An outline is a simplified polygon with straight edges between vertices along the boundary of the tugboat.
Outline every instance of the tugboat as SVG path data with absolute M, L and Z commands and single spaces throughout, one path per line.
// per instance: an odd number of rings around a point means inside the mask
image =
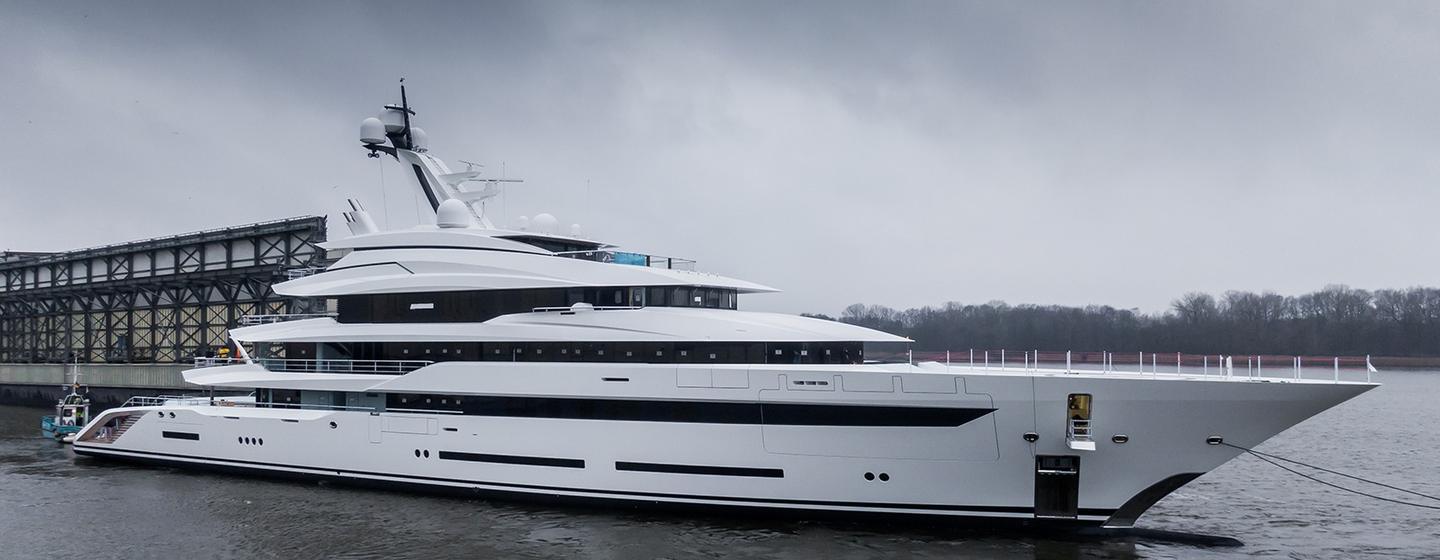
M 75 436 L 88 421 L 90 417 L 89 412 L 90 400 L 88 396 L 88 391 L 84 391 L 80 382 L 80 375 L 77 367 L 72 365 L 73 381 L 68 387 L 70 392 L 63 397 L 56 403 L 56 415 L 42 417 L 41 422 L 42 435 L 61 443 L 72 443 Z

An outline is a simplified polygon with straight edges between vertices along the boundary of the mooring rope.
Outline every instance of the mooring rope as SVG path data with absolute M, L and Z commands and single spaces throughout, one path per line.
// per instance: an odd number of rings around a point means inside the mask
M 1397 491 L 1433 500 L 1440 501 L 1439 497 L 1380 482 L 1353 475 L 1258 451 L 1226 442 L 1222 444 L 1248 453 L 1265 462 L 1291 473 L 1304 478 L 1339 490 L 1385 502 L 1428 509 L 1440 510 L 1440 506 L 1410 502 L 1376 495 L 1339 485 L 1296 470 L 1276 462 L 1281 461 Z

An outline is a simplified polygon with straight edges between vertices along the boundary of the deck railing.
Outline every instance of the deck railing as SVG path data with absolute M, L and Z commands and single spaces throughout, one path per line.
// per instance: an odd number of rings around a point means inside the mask
M 253 361 L 269 371 L 323 373 L 395 374 L 400 375 L 433 364 L 433 361 L 419 360 L 363 360 L 341 359 L 296 359 L 262 358 Z M 194 360 L 195 368 L 201 368 L 239 364 L 245 361 L 239 358 L 213 358 L 199 357 Z
M 991 371 L 1084 373 L 1194 376 L 1235 378 L 1358 381 L 1363 372 L 1364 382 L 1371 382 L 1371 374 L 1377 371 L 1368 356 L 1334 356 L 1326 357 L 1304 356 L 1202 354 L 1091 351 L 1086 352 L 1022 350 L 1018 352 L 1009 350 L 969 349 L 961 352 L 915 352 L 915 361 L 940 362 L 952 368 Z
M 394 412 L 456 415 L 464 413 L 458 410 L 395 408 L 381 406 L 331 405 L 312 403 L 281 403 L 269 402 L 257 403 L 253 396 L 239 397 L 218 397 L 187 395 L 177 396 L 133 396 L 120 407 L 161 406 L 209 406 L 303 410 L 348 411 L 383 412 L 390 411 Z
M 310 267 L 287 269 L 285 273 L 287 280 L 293 280 L 314 275 L 325 271 L 327 267 L 319 266 Z
M 670 269 L 694 271 L 696 267 L 695 260 L 622 251 L 606 250 L 602 249 L 589 251 L 570 251 L 554 253 L 558 256 L 599 262 Z
M 151 406 L 193 406 L 218 402 L 226 402 L 235 405 L 236 401 L 229 401 L 224 397 L 215 399 L 205 396 L 183 395 L 163 395 L 159 396 L 132 396 L 120 407 Z
M 287 314 L 261 314 L 245 315 L 240 318 L 238 322 L 240 326 L 249 326 L 289 321 L 319 318 L 336 317 L 336 313 L 289 313 Z

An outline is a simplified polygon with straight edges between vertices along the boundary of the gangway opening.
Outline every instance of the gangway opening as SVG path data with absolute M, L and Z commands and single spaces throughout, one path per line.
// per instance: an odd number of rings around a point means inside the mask
M 1088 394 L 1070 394 L 1067 400 L 1067 424 L 1066 439 L 1068 447 L 1073 450 L 1086 451 L 1093 451 L 1097 448 L 1092 437 L 1091 417 L 1092 395 Z

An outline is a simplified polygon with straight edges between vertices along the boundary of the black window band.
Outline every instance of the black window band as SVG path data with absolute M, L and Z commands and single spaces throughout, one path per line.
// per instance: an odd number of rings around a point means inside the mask
M 474 453 L 450 451 L 438 451 L 439 459 L 491 463 L 574 468 L 585 468 L 585 461 L 578 459 L 539 457 Z
M 774 468 L 734 467 L 720 466 L 667 464 L 617 461 L 615 465 L 616 470 L 623 471 L 703 475 L 773 478 L 784 478 L 784 469 Z
M 773 403 L 533 397 L 454 395 L 432 395 L 392 393 L 387 395 L 387 407 L 397 409 L 443 410 L 477 416 L 690 423 L 789 425 L 798 426 L 939 427 L 957 427 L 994 412 L 994 408 L 969 408 Z

